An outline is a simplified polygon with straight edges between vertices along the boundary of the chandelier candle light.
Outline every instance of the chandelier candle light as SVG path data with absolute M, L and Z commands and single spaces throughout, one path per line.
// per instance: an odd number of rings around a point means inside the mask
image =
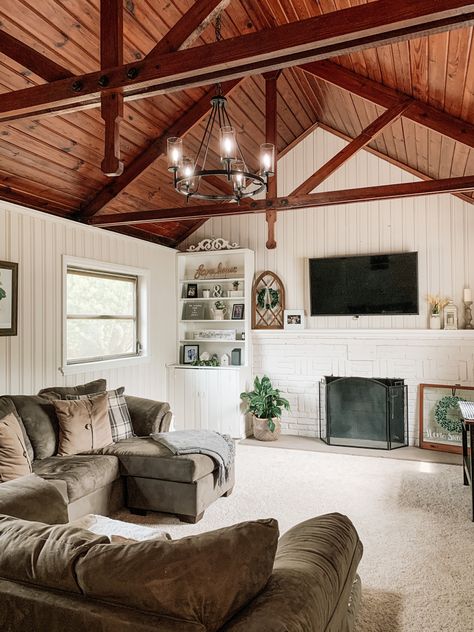
M 274 163 L 275 149 L 273 144 L 265 143 L 260 146 L 260 170 L 257 174 L 249 171 L 237 140 L 235 130 L 231 123 L 226 109 L 228 100 L 220 92 L 219 86 L 218 92 L 211 100 L 212 109 L 197 154 L 194 158 L 183 156 L 183 143 L 181 138 L 174 137 L 167 139 L 168 159 L 168 170 L 173 173 L 173 185 L 177 192 L 187 197 L 215 201 L 234 201 L 239 202 L 242 198 L 254 196 L 268 188 L 268 178 L 274 174 Z M 210 176 L 219 177 L 230 184 L 226 193 L 210 194 L 200 192 L 200 183 Z M 214 168 L 206 168 L 210 143 L 215 134 L 215 127 L 219 127 L 219 149 L 220 163 Z
M 235 129 L 227 112 L 227 100 L 218 83 L 215 96 L 211 100 L 211 111 L 195 158 L 184 156 L 182 139 L 177 137 L 167 138 L 168 170 L 173 173 L 173 184 L 176 191 L 186 197 L 214 201 L 233 201 L 239 203 L 242 198 L 255 196 L 268 188 L 268 178 L 274 174 L 275 148 L 273 144 L 267 143 L 260 144 L 260 170 L 253 174 L 248 167 L 238 142 Z M 214 187 L 216 177 L 222 179 L 223 193 L 211 194 L 200 191 L 201 184 L 207 182 Z M 210 146 L 218 138 L 218 150 L 219 162 L 215 165 L 207 166 Z M 221 39 L 220 28 L 220 17 L 218 16 L 215 29 L 217 42 Z

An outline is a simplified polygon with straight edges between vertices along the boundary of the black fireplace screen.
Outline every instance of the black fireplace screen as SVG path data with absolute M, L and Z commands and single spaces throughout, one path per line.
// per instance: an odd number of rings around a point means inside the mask
M 333 445 L 387 449 L 402 447 L 408 445 L 407 410 L 407 388 L 404 384 L 404 380 L 398 379 L 347 377 L 329 376 L 320 381 L 320 437 L 327 443 Z

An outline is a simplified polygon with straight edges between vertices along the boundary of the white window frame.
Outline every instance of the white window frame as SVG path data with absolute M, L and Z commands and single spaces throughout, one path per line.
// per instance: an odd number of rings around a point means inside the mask
M 83 372 L 89 370 L 94 371 L 104 369 L 118 368 L 145 363 L 150 361 L 149 348 L 149 304 L 150 274 L 149 270 L 100 261 L 69 256 L 63 256 L 62 277 L 62 364 L 61 371 L 64 375 Z M 114 275 L 132 276 L 137 278 L 137 332 L 141 350 L 136 354 L 115 358 L 99 359 L 81 362 L 74 362 L 68 363 L 67 356 L 67 278 L 68 268 L 73 268 L 91 272 L 102 273 Z

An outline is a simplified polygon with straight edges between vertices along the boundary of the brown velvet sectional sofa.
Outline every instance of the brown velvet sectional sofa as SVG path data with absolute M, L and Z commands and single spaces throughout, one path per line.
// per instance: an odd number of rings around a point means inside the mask
M 0 418 L 13 411 L 22 420 L 34 454 L 34 474 L 0 484 L 0 631 L 5 632 L 174 632 L 352 632 L 361 592 L 357 570 L 363 548 L 353 524 L 345 515 L 330 514 L 313 518 L 292 528 L 279 539 L 277 521 L 264 519 L 172 541 L 167 539 L 117 543 L 67 523 L 85 513 L 107 513 L 125 500 L 129 507 L 182 513 L 195 518 L 216 496 L 230 491 L 233 481 L 229 480 L 225 488 L 215 488 L 212 460 L 203 455 L 172 457 L 146 434 L 169 429 L 168 405 L 137 398 L 127 398 L 136 437 L 117 443 L 96 453 L 71 457 L 54 457 L 57 443 L 57 428 L 45 397 L 0 397 Z
M 234 484 L 233 471 L 224 485 L 216 483 L 216 465 L 210 457 L 201 454 L 174 456 L 164 447 L 152 439 L 148 435 L 169 430 L 172 415 L 168 404 L 138 397 L 126 396 L 135 437 L 123 440 L 101 449 L 72 456 L 56 456 L 58 444 L 58 422 L 54 408 L 48 398 L 98 393 L 106 390 L 106 380 L 100 380 L 74 387 L 55 387 L 43 390 L 36 396 L 13 395 L 0 397 L 0 418 L 13 411 L 21 422 L 35 474 L 55 485 L 67 502 L 69 519 L 73 520 L 90 513 L 108 515 L 123 505 L 138 513 L 148 510 L 177 514 L 184 521 L 195 522 L 201 518 L 206 508 L 220 496 L 229 494 Z

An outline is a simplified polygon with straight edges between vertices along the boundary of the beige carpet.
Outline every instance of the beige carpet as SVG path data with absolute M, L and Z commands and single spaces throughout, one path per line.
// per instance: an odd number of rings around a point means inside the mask
M 233 496 L 221 498 L 208 509 L 202 521 L 196 525 L 181 524 L 173 517 L 151 513 L 144 517 L 131 516 L 127 511 L 120 512 L 113 517 L 141 524 L 159 526 L 176 538 L 217 528 L 244 520 L 273 516 L 277 518 L 282 532 L 299 522 L 315 515 L 335 511 L 347 514 L 353 521 L 364 544 L 365 551 L 360 567 L 363 586 L 363 601 L 356 632 L 470 632 L 474 626 L 474 601 L 470 590 L 474 580 L 474 525 L 470 520 L 470 490 L 462 485 L 462 471 L 459 466 L 368 457 L 279 449 L 266 449 L 240 444 L 237 450 L 237 483 Z

